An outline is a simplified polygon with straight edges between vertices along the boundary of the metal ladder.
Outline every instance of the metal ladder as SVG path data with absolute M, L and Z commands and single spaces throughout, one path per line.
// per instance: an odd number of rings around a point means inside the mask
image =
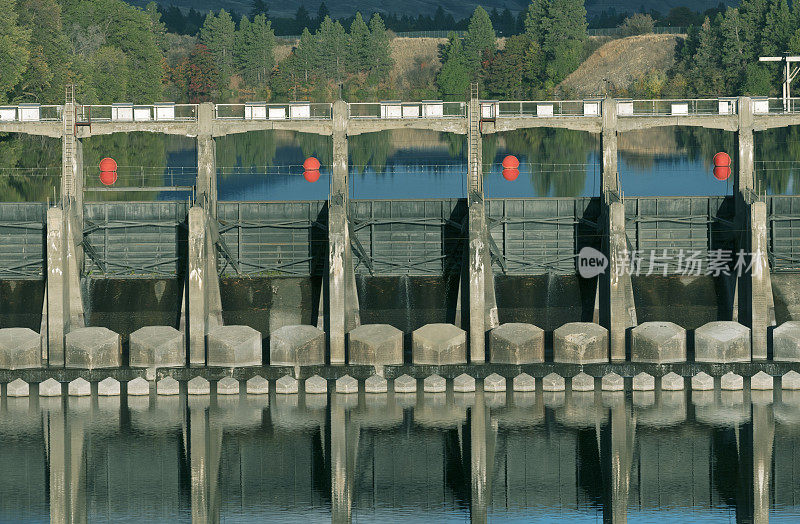
M 75 154 L 75 116 L 76 111 L 75 102 L 75 94 L 74 85 L 69 84 L 65 90 L 65 103 L 63 111 L 63 158 L 62 175 L 63 179 L 62 186 L 62 199 L 74 197 L 75 187 L 75 182 L 74 178 L 75 174 L 74 158 Z
M 469 172 L 468 177 L 468 192 L 479 192 L 481 188 L 481 181 L 479 175 L 479 163 L 483 160 L 479 157 L 480 153 L 479 141 L 480 139 L 480 106 L 478 98 L 478 83 L 472 83 L 470 97 L 468 115 L 468 166 Z

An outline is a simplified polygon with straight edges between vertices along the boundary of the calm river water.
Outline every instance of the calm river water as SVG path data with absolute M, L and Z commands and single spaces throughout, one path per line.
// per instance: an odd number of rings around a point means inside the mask
M 464 137 L 438 132 L 399 130 L 350 137 L 351 191 L 352 198 L 445 198 L 465 196 L 466 146 Z M 484 138 L 485 191 L 487 197 L 569 197 L 599 195 L 600 167 L 599 136 L 572 131 L 535 129 L 489 135 Z M 310 200 L 327 198 L 332 141 L 326 137 L 290 132 L 254 132 L 217 139 L 218 192 L 220 200 Z M 734 133 L 690 128 L 664 128 L 621 134 L 619 145 L 620 153 L 619 172 L 624 193 L 631 196 L 672 195 L 723 195 L 733 193 L 733 181 L 717 181 L 712 175 L 712 156 L 718 151 L 727 151 L 735 158 L 736 145 Z M 98 160 L 107 156 L 115 158 L 120 166 L 116 187 L 193 186 L 196 173 L 196 155 L 194 139 L 141 133 L 97 137 L 84 140 L 86 187 L 100 187 Z M 58 140 L 10 135 L 0 139 L 0 201 L 39 201 L 53 198 L 53 188 L 58 186 L 61 146 Z M 793 128 L 757 133 L 756 166 L 759 190 L 774 194 L 795 194 L 800 192 L 800 131 Z M 149 192 L 89 192 L 86 200 L 120 200 L 187 199 L 190 192 L 157 191 Z M 322 176 L 317 183 L 307 183 L 302 176 L 302 161 L 313 154 L 323 162 Z M 500 162 L 507 153 L 518 156 L 522 163 L 518 180 L 511 182 L 502 179 Z
M 355 522 L 551 522 L 568 519 L 574 522 L 703 522 L 798 522 L 800 509 L 800 392 L 707 391 L 703 392 L 551 393 L 445 393 L 393 394 L 383 394 L 300 394 L 122 397 L 4 398 L 0 406 L 0 522 L 49 520 L 139 522 L 210 521 L 235 522 L 343 522 L 350 515 Z

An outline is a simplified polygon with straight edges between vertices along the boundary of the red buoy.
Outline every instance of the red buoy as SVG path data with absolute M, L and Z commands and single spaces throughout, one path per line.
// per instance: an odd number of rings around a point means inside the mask
M 99 166 L 101 171 L 105 171 L 112 172 L 117 171 L 117 164 L 115 160 L 107 157 L 108 158 L 103 158 L 100 162 Z
M 731 168 L 728 166 L 715 166 L 713 172 L 714 177 L 720 181 L 724 181 L 728 179 L 731 173 Z
M 100 178 L 101 183 L 106 186 L 113 185 L 117 180 L 117 171 L 101 171 Z
M 502 175 L 505 179 L 509 181 L 513 181 L 516 180 L 520 173 L 518 169 L 514 168 L 507 168 L 502 171 Z
M 319 170 L 306 170 L 303 175 L 306 181 L 310 183 L 313 183 L 318 181 L 320 177 L 320 173 Z
M 727 153 L 723 152 L 718 152 L 713 158 L 714 163 L 715 167 L 731 167 L 731 157 Z
M 518 158 L 512 155 L 508 155 L 502 160 L 502 165 L 504 169 L 517 169 L 520 164 Z
M 320 162 L 314 157 L 309 157 L 304 161 L 303 166 L 306 171 L 318 171 L 321 166 Z

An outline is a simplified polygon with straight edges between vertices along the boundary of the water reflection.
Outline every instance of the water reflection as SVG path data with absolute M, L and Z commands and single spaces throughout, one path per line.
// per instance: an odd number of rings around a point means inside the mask
M 645 522 L 654 520 L 763 522 L 800 517 L 800 482 L 796 481 L 800 454 L 800 392 L 744 392 L 587 392 L 483 393 L 480 381 L 476 393 L 392 393 L 373 394 L 185 396 L 113 397 L 3 398 L 0 408 L 0 521 L 84 522 L 93 520 L 148 521 L 349 521 L 392 522 L 399 519 L 550 522 L 559 519 Z
M 559 129 L 530 129 L 486 135 L 482 146 L 487 197 L 573 197 L 599 194 L 600 159 L 598 135 Z M 466 144 L 464 136 L 420 130 L 398 130 L 352 136 L 349 140 L 351 195 L 355 198 L 446 198 L 463 196 L 466 165 Z M 620 175 L 625 193 L 631 196 L 668 195 L 719 195 L 732 193 L 732 182 L 719 182 L 713 178 L 711 160 L 716 151 L 737 151 L 735 133 L 678 126 L 622 133 L 619 140 Z M 260 131 L 217 138 L 218 193 L 222 200 L 303 200 L 327 197 L 327 178 L 310 185 L 302 179 L 301 163 L 309 156 L 317 156 L 325 167 L 331 163 L 332 145 L 329 137 L 284 131 Z M 101 135 L 82 140 L 87 187 L 99 186 L 97 164 L 103 156 L 115 157 L 120 167 L 117 186 L 160 185 L 191 185 L 197 168 L 194 138 L 143 133 Z M 45 201 L 58 187 L 61 162 L 61 143 L 55 139 L 9 134 L 0 137 L 0 201 Z M 773 194 L 796 194 L 800 188 L 800 131 L 797 126 L 756 133 L 756 176 L 760 190 Z M 90 193 L 88 200 L 143 200 L 189 198 L 189 193 L 164 191 L 144 193 Z M 521 159 L 520 177 L 512 183 L 502 178 L 500 162 L 509 153 Z

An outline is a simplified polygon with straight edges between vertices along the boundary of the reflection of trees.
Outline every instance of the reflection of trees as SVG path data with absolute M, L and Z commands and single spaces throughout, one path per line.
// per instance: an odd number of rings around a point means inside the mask
M 374 133 L 367 133 L 353 136 L 349 138 L 349 153 L 350 165 L 355 166 L 357 172 L 363 174 L 368 165 L 372 167 L 376 173 L 384 173 L 388 158 L 393 147 L 391 134 L 388 130 Z
M 267 166 L 272 165 L 276 154 L 276 131 L 253 131 L 245 133 L 228 135 L 216 139 L 216 162 L 218 167 L 227 168 L 236 167 Z M 229 177 L 230 173 L 223 171 L 221 178 Z
M 0 201 L 9 202 L 32 201 L 45 201 L 53 198 L 55 189 L 57 196 L 60 190 L 61 140 L 31 135 L 0 134 Z
M 781 128 L 755 133 L 755 151 L 757 188 L 759 191 L 766 190 L 774 194 L 782 194 L 787 192 L 790 181 L 793 181 L 793 193 L 797 194 L 800 187 L 800 128 L 795 126 L 787 128 Z
M 524 129 L 500 134 L 505 140 L 505 149 L 504 153 L 519 155 L 521 162 L 530 163 L 532 184 L 537 193 L 542 196 L 573 197 L 580 195 L 586 183 L 586 167 L 590 153 L 599 149 L 599 135 L 562 129 Z M 495 158 L 495 162 L 499 163 L 501 159 Z

